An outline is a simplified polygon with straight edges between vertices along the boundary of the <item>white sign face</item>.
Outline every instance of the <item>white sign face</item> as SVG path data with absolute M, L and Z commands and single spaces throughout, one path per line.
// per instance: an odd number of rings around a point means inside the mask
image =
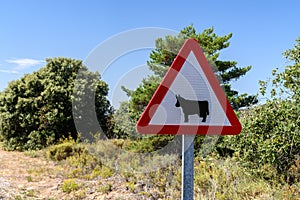
M 204 73 L 193 52 L 191 51 L 168 91 L 152 117 L 149 124 L 158 125 L 166 124 L 171 125 L 178 125 L 182 124 L 187 125 L 196 125 L 200 126 L 204 125 L 229 126 L 231 125 L 227 117 L 207 79 L 204 74 Z M 177 100 L 176 95 L 177 95 L 184 99 L 189 100 L 195 101 L 194 104 L 197 107 L 193 108 L 196 114 L 191 114 L 187 116 L 188 120 L 185 119 L 184 110 L 183 106 L 176 107 Z M 207 106 L 208 110 L 205 122 L 202 121 L 204 117 L 198 115 L 202 112 L 201 110 L 201 105 L 199 110 L 196 105 L 199 105 L 198 101 L 202 102 L 207 100 L 208 104 Z M 193 107 L 193 102 L 189 101 L 189 102 Z

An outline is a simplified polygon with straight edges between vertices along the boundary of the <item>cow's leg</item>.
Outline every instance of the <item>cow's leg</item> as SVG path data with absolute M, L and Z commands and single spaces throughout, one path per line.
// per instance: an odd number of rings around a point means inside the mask
M 207 116 L 208 115 L 204 114 L 202 122 L 206 122 L 206 118 Z
M 186 114 L 184 114 L 184 122 L 188 122 L 188 115 Z

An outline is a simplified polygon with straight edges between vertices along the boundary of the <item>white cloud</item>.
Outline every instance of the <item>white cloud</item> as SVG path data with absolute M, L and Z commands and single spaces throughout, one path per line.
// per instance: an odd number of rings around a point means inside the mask
M 17 74 L 20 73 L 16 70 L 6 70 L 0 69 L 0 73 L 4 73 L 13 74 Z
M 30 67 L 39 65 L 45 63 L 45 61 L 43 60 L 39 60 L 27 58 L 23 58 L 21 59 L 12 59 L 6 60 L 6 62 L 12 64 L 16 64 L 17 66 L 11 71 L 17 71 L 29 68 Z
M 5 62 L 10 64 L 17 65 L 14 67 L 11 68 L 13 69 L 0 69 L 0 73 L 15 74 L 19 74 L 20 72 L 21 71 L 28 68 L 40 65 L 45 63 L 45 61 L 43 60 L 39 60 L 27 58 L 24 58 L 20 59 L 11 59 L 5 60 Z

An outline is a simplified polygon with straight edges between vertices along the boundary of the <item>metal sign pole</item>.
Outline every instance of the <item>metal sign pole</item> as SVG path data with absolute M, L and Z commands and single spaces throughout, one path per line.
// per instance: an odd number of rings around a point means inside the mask
M 182 195 L 181 200 L 193 200 L 194 190 L 194 140 L 195 136 L 193 135 L 182 135 Z

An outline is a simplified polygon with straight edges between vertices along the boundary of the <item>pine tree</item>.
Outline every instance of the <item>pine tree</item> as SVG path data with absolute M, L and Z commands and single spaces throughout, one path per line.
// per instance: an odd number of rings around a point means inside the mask
M 257 98 L 253 95 L 243 94 L 239 95 L 238 91 L 232 89 L 231 82 L 238 79 L 246 74 L 251 68 L 251 66 L 242 67 L 238 67 L 236 61 L 223 61 L 219 60 L 220 51 L 230 46 L 229 40 L 232 36 L 232 32 L 224 36 L 218 36 L 214 31 L 214 27 L 206 29 L 201 33 L 197 33 L 193 25 L 185 27 L 177 36 L 166 36 L 164 39 L 159 37 L 156 41 L 156 49 L 151 52 L 150 59 L 147 63 L 150 69 L 154 74 L 143 80 L 136 90 L 130 91 L 125 88 L 122 89 L 131 97 L 130 104 L 130 109 L 136 113 L 133 117 L 137 119 L 151 98 L 159 84 L 175 58 L 186 39 L 193 38 L 197 40 L 209 62 L 214 63 L 215 67 L 215 74 L 221 77 L 222 83 L 227 97 L 233 108 L 237 110 L 242 107 L 251 105 L 257 103 Z

